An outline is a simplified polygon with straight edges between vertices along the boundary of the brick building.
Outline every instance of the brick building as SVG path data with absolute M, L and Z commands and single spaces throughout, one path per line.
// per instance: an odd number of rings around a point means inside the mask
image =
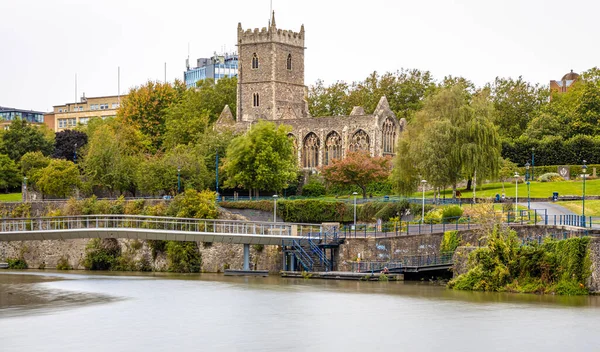
M 386 98 L 382 96 L 373 114 L 366 114 L 362 107 L 355 107 L 349 116 L 311 117 L 308 110 L 307 95 L 307 88 L 304 83 L 304 54 L 305 32 L 303 24 L 299 32 L 277 29 L 274 12 L 268 27 L 244 30 L 239 23 L 237 39 L 239 60 L 237 102 L 237 112 L 235 120 L 227 105 L 217 122 L 218 127 L 230 126 L 239 131 L 247 131 L 252 124 L 262 119 L 293 126 L 289 137 L 294 141 L 299 165 L 305 169 L 312 169 L 330 164 L 332 159 L 343 158 L 349 151 L 362 150 L 367 151 L 374 156 L 393 155 L 398 137 L 406 125 L 405 119 L 398 120 L 390 108 Z
M 91 118 L 96 117 L 106 118 L 115 116 L 120 105 L 120 101 L 124 96 L 85 97 L 85 94 L 79 102 L 69 103 L 62 105 L 53 106 L 53 112 L 46 115 L 51 116 L 54 121 L 53 128 L 56 133 L 66 129 L 71 129 L 80 124 L 86 124 Z
M 564 75 L 560 81 L 552 80 L 550 82 L 550 89 L 552 93 L 556 92 L 560 93 L 564 93 L 568 91 L 578 79 L 580 75 L 572 71 Z

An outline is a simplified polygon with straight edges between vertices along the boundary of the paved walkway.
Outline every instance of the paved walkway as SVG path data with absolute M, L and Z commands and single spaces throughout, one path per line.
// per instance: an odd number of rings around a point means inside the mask
M 547 216 L 562 215 L 577 215 L 577 214 L 566 208 L 560 205 L 560 203 L 546 202 L 531 202 L 530 205 L 531 209 L 537 209 L 540 214 L 544 212 L 540 210 L 547 209 Z M 518 203 L 521 205 L 527 207 L 527 202 L 523 203 Z

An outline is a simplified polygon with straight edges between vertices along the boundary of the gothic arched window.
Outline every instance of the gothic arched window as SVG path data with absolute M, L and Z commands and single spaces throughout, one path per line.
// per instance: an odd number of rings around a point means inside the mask
M 303 147 L 303 164 L 305 168 L 315 168 L 318 166 L 319 154 L 320 141 L 316 134 L 311 132 L 304 138 Z
M 292 69 L 292 58 L 291 54 L 288 54 L 287 61 L 287 69 L 290 70 Z
M 349 150 L 354 152 L 355 151 L 364 151 L 369 152 L 369 150 L 370 144 L 368 135 L 364 130 L 360 129 L 354 133 L 351 140 L 349 147 Z
M 325 145 L 325 152 L 324 165 L 329 165 L 333 159 L 342 159 L 342 140 L 340 136 L 337 132 L 333 131 L 327 135 Z
M 382 145 L 384 154 L 393 154 L 395 149 L 396 139 L 396 129 L 395 124 L 392 119 L 388 117 L 384 122 L 382 128 Z
M 259 67 L 259 60 L 256 53 L 253 53 L 252 62 L 252 69 L 258 69 Z
M 258 107 L 260 104 L 259 98 L 259 94 L 257 93 L 253 93 L 253 105 L 254 107 Z

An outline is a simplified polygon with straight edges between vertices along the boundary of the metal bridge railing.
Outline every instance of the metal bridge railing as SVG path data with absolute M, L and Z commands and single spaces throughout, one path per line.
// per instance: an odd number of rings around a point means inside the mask
M 441 265 L 452 264 L 452 260 L 453 252 L 441 252 L 443 253 L 438 253 L 423 255 L 406 256 L 385 261 L 363 261 L 351 262 L 351 271 L 356 272 L 378 272 L 386 268 L 390 270 L 408 267 L 424 267 Z
M 235 220 L 200 219 L 146 216 L 124 215 L 86 215 L 80 216 L 45 217 L 33 218 L 8 218 L 0 219 L 0 233 L 9 233 L 31 231 L 42 231 L 113 228 L 136 229 L 147 229 L 169 231 L 201 232 L 206 233 L 291 236 L 294 227 L 298 236 L 306 234 L 316 237 L 323 232 L 320 224 L 309 224 L 262 222 Z

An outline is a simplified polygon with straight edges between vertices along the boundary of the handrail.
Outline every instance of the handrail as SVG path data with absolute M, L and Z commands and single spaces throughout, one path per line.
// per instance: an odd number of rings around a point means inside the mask
M 156 230 L 230 234 L 234 233 L 256 235 L 269 235 L 292 236 L 292 226 L 298 226 L 297 224 L 277 222 L 265 222 L 234 220 L 209 219 L 182 218 L 128 215 L 84 215 L 79 216 L 42 217 L 34 218 L 8 218 L 0 219 L 0 233 L 6 233 L 42 231 L 113 228 L 148 229 Z M 316 233 L 321 233 L 321 225 L 313 224 L 306 224 L 301 226 L 300 231 L 306 230 Z
M 292 244 L 294 248 L 298 254 L 298 258 L 305 268 L 306 270 L 311 271 L 312 271 L 314 263 L 314 262 L 310 256 L 306 252 L 299 243 L 298 241 L 294 240 L 292 240 Z M 305 259 L 307 263 L 303 263 Z
M 328 272 L 331 267 L 330 262 L 326 257 L 324 252 L 317 245 L 313 243 L 313 241 L 309 239 L 310 240 L 307 240 L 312 251 L 318 256 L 321 262 L 325 267 Z

